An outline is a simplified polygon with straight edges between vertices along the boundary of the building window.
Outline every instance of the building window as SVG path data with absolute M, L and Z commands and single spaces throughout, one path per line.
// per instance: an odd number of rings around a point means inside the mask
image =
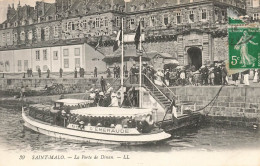
M 3 72 L 4 70 L 4 65 L 2 61 L 0 61 L 0 72 Z
M 24 60 L 24 71 L 27 71 L 28 67 L 28 60 Z
M 181 24 L 182 22 L 182 18 L 181 13 L 177 13 L 176 15 L 177 19 L 177 24 Z
M 135 19 L 130 19 L 130 29 L 134 29 L 135 27 Z
M 54 36 L 57 37 L 59 33 L 58 34 L 59 30 L 58 26 L 54 26 Z
M 80 56 L 80 48 L 75 48 L 74 52 L 75 50 L 75 56 Z
M 83 20 L 83 29 L 87 29 L 87 20 Z
M 69 59 L 64 59 L 64 68 L 69 68 Z
M 53 54 L 53 60 L 58 60 L 58 51 L 54 51 Z
M 145 21 L 144 18 L 141 18 L 140 21 L 141 26 L 143 29 L 145 25 Z
M 66 31 L 69 31 L 73 29 L 71 29 L 72 27 L 72 22 L 69 22 L 65 25 L 67 25 Z
M 3 33 L 2 36 L 2 40 L 5 44 L 6 41 L 5 40 L 5 33 Z
M 253 0 L 252 5 L 253 8 L 255 8 L 259 7 L 260 3 L 259 0 Z
M 22 71 L 22 61 L 20 60 L 18 60 L 18 72 Z
M 75 58 L 75 67 L 78 68 L 80 67 L 80 58 Z
M 20 38 L 23 42 L 25 39 L 25 32 L 21 32 L 20 37 Z
M 5 64 L 5 71 L 8 72 L 10 71 L 10 65 L 9 61 L 6 61 Z
M 108 19 L 109 18 L 105 17 L 104 22 L 104 26 L 107 27 L 108 25 Z
M 64 57 L 68 57 L 69 55 L 68 49 L 64 49 L 63 51 L 63 55 Z
M 116 17 L 116 26 L 119 27 L 120 25 L 120 17 Z
M 36 61 L 40 61 L 40 51 L 38 49 L 36 52 Z
M 253 20 L 259 20 L 259 13 L 255 13 L 254 15 L 253 13 Z
M 41 28 L 37 28 L 36 31 L 37 36 L 38 40 L 41 40 Z
M 6 36 L 7 38 L 7 42 L 10 42 L 10 37 L 11 39 L 9 31 Z
M 28 34 L 28 39 L 31 40 L 32 40 L 33 36 L 32 31 L 29 31 Z
M 164 20 L 163 18 L 164 25 L 168 25 L 169 23 L 169 19 L 168 15 L 164 15 Z
M 43 60 L 47 60 L 47 50 L 43 50 Z
M 97 24 L 95 26 L 99 28 L 100 26 L 100 18 L 96 18 L 95 24 Z
M 71 23 L 71 30 L 75 30 L 75 23 Z
M 45 40 L 49 40 L 49 27 L 46 27 L 44 30 L 44 38 Z
M 155 26 L 155 16 L 151 16 L 150 19 L 150 24 L 151 26 Z
M 226 12 L 225 11 L 221 11 L 222 19 L 225 19 L 226 15 Z
M 14 33 L 13 39 L 15 43 L 16 41 L 17 43 L 17 33 Z
M 190 23 L 193 23 L 194 21 L 194 11 L 192 11 L 194 10 L 190 11 L 189 18 Z
M 202 11 L 201 16 L 202 20 L 206 20 L 207 18 L 207 10 L 206 9 L 202 9 L 201 13 Z

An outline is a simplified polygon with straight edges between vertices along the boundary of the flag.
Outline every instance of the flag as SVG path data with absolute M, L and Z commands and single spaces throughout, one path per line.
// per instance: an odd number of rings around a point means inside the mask
M 137 50 L 138 48 L 138 46 L 140 42 L 141 32 L 141 26 L 139 21 L 139 25 L 136 31 L 135 39 L 134 39 L 136 47 Z
M 96 47 L 95 45 L 95 50 L 96 50 L 103 44 L 102 41 L 102 35 L 98 40 Z
M 113 51 L 116 51 L 119 47 L 122 41 L 122 25 L 120 29 L 118 32 L 115 42 L 114 41 Z

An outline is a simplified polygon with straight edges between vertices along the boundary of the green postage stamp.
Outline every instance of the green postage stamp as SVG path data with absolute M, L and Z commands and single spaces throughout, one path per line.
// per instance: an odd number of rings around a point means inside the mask
M 229 67 L 234 69 L 255 68 L 260 68 L 260 28 L 238 27 L 228 28 L 229 40 Z

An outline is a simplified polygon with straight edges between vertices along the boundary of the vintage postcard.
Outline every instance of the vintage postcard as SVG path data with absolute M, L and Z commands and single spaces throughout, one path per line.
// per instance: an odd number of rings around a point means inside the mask
M 103 165 L 147 166 L 167 165 L 188 166 L 192 165 L 209 166 L 260 166 L 260 9 L 260 0 L 0 0 L 0 157 L 0 166 L 11 165 L 27 166 L 32 165 L 92 166 Z

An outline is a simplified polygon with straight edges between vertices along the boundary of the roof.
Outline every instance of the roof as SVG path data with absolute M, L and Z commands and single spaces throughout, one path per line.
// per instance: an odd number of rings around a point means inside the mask
M 152 113 L 152 110 L 150 109 L 129 108 L 111 107 L 90 107 L 88 108 L 84 108 L 75 110 L 71 110 L 71 113 L 74 114 L 78 114 L 84 116 L 105 117 L 135 117 L 139 116 L 148 115 Z
M 124 51 L 124 60 L 127 60 L 131 59 L 135 60 L 135 61 L 139 59 L 139 55 L 137 54 L 136 49 L 130 48 L 126 49 Z M 118 49 L 117 51 L 112 54 L 106 55 L 106 57 L 102 60 L 105 61 L 112 61 L 116 62 L 117 61 L 121 61 L 121 49 Z M 143 60 L 147 61 L 148 60 L 152 59 L 146 55 L 148 54 L 146 54 L 144 52 L 143 56 Z

